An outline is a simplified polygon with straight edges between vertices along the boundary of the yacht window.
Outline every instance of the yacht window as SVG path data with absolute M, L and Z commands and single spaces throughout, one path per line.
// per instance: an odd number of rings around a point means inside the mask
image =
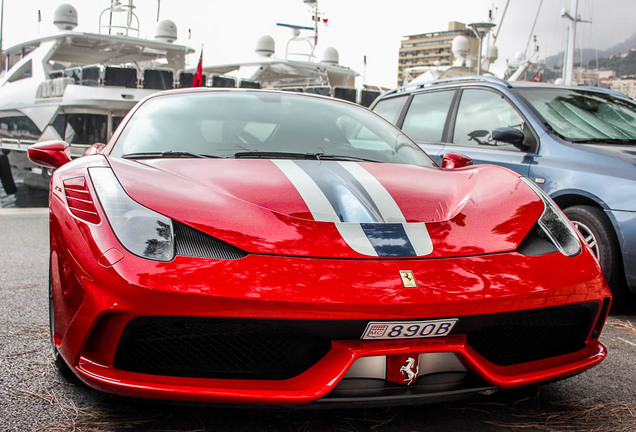
M 357 95 L 357 91 L 355 88 L 339 87 L 335 87 L 334 90 L 334 97 L 337 98 L 346 100 L 352 102 L 356 102 Z
M 74 83 L 79 83 L 81 80 L 81 68 L 72 68 L 64 70 L 64 73 L 65 77 L 73 79 Z
M 13 82 L 27 78 L 32 78 L 32 61 L 30 60 L 24 64 L 9 77 L 7 81 L 9 82 Z
M 103 143 L 107 142 L 107 134 L 108 116 L 100 114 L 59 114 L 53 122 L 53 126 L 61 137 L 69 144 L 93 144 L 99 142 Z
M 21 54 L 11 54 L 7 56 L 8 58 L 7 63 L 8 61 L 8 70 L 9 70 L 19 62 L 23 57 Z
M 114 86 L 130 88 L 137 88 L 137 73 L 136 69 L 132 68 L 122 67 L 109 67 L 111 66 L 105 68 L 104 77 L 104 86 Z
M 91 86 L 98 86 L 100 83 L 100 70 L 99 66 L 89 66 L 87 67 L 83 67 L 81 71 L 81 84 Z
M 117 128 L 123 119 L 125 117 L 121 116 L 112 116 L 112 132 L 114 132 Z
M 231 77 L 216 76 L 212 76 L 212 87 L 223 87 L 232 88 L 236 87 L 236 79 Z
M 360 93 L 360 103 L 362 106 L 369 107 L 375 100 L 375 99 L 381 95 L 381 92 L 379 91 L 374 90 L 362 89 Z
M 25 140 L 36 140 L 41 136 L 41 131 L 29 117 L 22 115 L 18 116 L 9 116 L 0 118 L 0 138 L 6 139 Z
M 144 72 L 144 76 L 143 87 L 146 89 L 154 89 L 161 90 L 170 89 L 174 87 L 174 83 L 173 72 L 165 70 L 145 69 Z

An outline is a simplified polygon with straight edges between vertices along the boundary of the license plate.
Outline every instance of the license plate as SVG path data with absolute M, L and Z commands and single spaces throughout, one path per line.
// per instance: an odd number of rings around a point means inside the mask
M 422 321 L 390 322 L 369 322 L 361 338 L 361 339 L 366 340 L 374 339 L 379 340 L 408 339 L 439 337 L 448 335 L 459 320 L 454 318 L 452 319 Z

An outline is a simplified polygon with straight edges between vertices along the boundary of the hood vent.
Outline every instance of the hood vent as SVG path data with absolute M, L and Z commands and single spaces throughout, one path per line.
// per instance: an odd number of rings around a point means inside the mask
M 173 220 L 173 224 L 175 236 L 176 250 L 176 256 L 232 260 L 247 257 L 248 253 L 234 246 L 217 239 L 202 232 Z

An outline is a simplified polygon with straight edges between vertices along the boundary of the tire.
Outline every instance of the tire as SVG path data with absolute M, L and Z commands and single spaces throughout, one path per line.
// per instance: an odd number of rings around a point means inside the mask
M 54 313 L 51 280 L 49 275 L 49 288 L 48 293 L 49 309 L 49 334 L 53 363 L 58 371 L 67 381 L 75 382 L 79 381 L 77 379 L 57 349 L 54 342 Z
M 16 194 L 17 190 L 11 170 L 10 164 L 7 155 L 3 153 L 0 153 L 0 181 L 3 188 L 6 194 L 9 195 Z
M 607 282 L 612 292 L 615 304 L 620 305 L 627 297 L 627 291 L 623 271 L 622 259 L 619 244 L 610 221 L 602 210 L 596 207 L 584 205 L 576 205 L 564 209 L 564 212 L 581 233 L 599 261 Z

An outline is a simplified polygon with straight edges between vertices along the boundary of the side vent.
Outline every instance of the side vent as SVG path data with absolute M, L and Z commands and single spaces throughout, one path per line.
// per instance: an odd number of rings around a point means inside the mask
M 538 256 L 558 252 L 556 246 L 552 243 L 538 223 L 536 223 L 526 236 L 517 249 L 520 254 L 527 256 Z
M 229 260 L 240 259 L 246 257 L 248 253 L 234 246 L 224 242 L 202 232 L 173 220 L 176 248 L 176 255 L 179 256 Z
M 66 198 L 69 209 L 73 215 L 89 223 L 97 224 L 101 221 L 99 215 L 96 210 L 95 206 L 84 176 L 80 176 L 67 179 L 63 181 Z

